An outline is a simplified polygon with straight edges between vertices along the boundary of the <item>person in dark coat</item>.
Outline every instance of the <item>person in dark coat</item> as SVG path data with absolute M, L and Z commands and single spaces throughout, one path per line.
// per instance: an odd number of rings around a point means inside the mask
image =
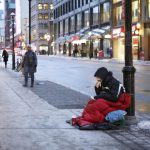
M 4 49 L 2 54 L 3 60 L 5 64 L 5 68 L 7 68 L 7 64 L 8 58 L 9 57 L 8 52 Z
M 95 71 L 94 78 L 95 76 L 97 81 L 95 87 L 96 96 L 93 98 L 96 99 L 103 98 L 103 99 L 113 102 L 117 102 L 121 94 L 125 92 L 125 88 L 123 86 L 117 79 L 113 77 L 113 73 L 109 71 L 104 67 L 99 68 L 96 72 Z
M 23 86 L 27 87 L 28 85 L 28 75 L 32 76 L 31 77 L 31 87 L 33 87 L 34 83 L 34 73 L 36 72 L 37 62 L 37 57 L 36 55 L 32 50 L 30 45 L 28 45 L 27 48 L 28 51 L 26 52 L 23 59 L 22 66 L 24 69 L 25 83 Z

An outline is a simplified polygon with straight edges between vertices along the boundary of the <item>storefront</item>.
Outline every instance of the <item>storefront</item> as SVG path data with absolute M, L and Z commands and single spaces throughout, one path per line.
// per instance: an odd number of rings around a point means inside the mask
M 124 27 L 120 27 L 122 28 L 116 28 L 112 30 L 113 46 L 113 57 L 117 59 L 124 60 L 125 50 L 124 52 L 125 48 L 125 38 Z M 132 49 L 133 59 L 136 60 L 141 59 L 138 57 L 140 57 L 139 55 L 141 47 L 141 40 L 140 29 L 140 25 L 138 22 L 136 25 L 132 25 Z

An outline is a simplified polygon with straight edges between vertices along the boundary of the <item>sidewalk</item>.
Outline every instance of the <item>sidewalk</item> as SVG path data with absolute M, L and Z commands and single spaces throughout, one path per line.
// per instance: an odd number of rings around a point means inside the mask
M 79 115 L 83 109 L 59 109 L 49 104 L 42 98 L 35 94 L 34 89 L 28 88 L 24 88 L 20 82 L 22 79 L 18 73 L 14 72 L 10 69 L 4 69 L 2 65 L 0 64 L 0 116 L 0 150 L 62 150 L 109 150 L 133 150 L 131 149 L 141 150 L 145 149 L 146 150 L 150 149 L 150 134 L 149 129 L 146 133 L 141 129 L 135 126 L 130 129 L 115 130 L 109 131 L 81 131 L 64 122 L 70 118 L 74 115 Z M 80 97 L 85 96 L 80 93 L 64 87 L 59 85 L 53 86 L 56 84 L 52 82 L 54 91 L 60 90 L 57 88 L 62 88 L 65 96 L 66 93 L 72 93 L 68 95 L 71 100 L 73 93 L 76 97 Z M 55 95 L 49 98 L 51 102 L 54 98 L 57 100 L 59 95 Z M 141 116 L 146 119 L 150 119 L 149 116 Z

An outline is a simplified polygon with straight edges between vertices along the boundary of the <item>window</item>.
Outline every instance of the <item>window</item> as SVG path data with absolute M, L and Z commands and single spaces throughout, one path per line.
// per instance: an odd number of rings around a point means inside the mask
M 138 21 L 139 13 L 139 8 L 138 10 L 139 6 L 138 0 L 133 2 L 132 3 L 132 22 L 137 22 Z
M 88 4 L 88 0 L 86 0 L 86 4 Z
M 43 17 L 42 13 L 40 13 L 39 12 L 38 17 L 39 20 L 43 19 Z
M 92 16 L 93 20 L 93 25 L 98 25 L 99 23 L 99 10 L 98 6 L 96 7 L 94 7 L 93 10 L 93 18 Z
M 75 9 L 77 9 L 77 1 L 79 0 L 75 0 Z
M 44 29 L 48 29 L 48 23 L 44 23 L 43 26 L 44 24 Z
M 70 19 L 70 32 L 73 32 L 75 28 L 74 29 L 75 25 L 75 20 L 73 15 Z
M 84 12 L 84 27 L 89 27 L 89 11 L 88 10 Z
M 78 8 L 80 8 L 80 0 L 78 0 Z
M 68 27 L 69 27 L 68 23 L 68 19 L 66 19 L 65 22 L 65 34 L 68 33 Z
M 61 21 L 60 24 L 60 35 L 64 34 L 63 33 L 63 21 Z
M 150 20 L 150 0 L 147 1 L 148 5 L 148 17 Z
M 116 8 L 116 25 L 122 25 L 122 6 L 120 6 Z
M 113 3 L 117 3 L 123 1 L 121 0 L 113 0 Z
M 82 13 L 78 14 L 77 15 L 77 24 L 76 29 L 79 30 L 81 29 L 81 25 L 82 21 L 81 18 L 82 20 L 81 16 L 82 18 L 81 14 Z
M 44 37 L 43 33 L 39 33 L 39 38 L 43 40 L 44 38 Z
M 47 4 L 43 4 L 43 8 L 46 10 L 49 9 L 49 5 Z
M 101 16 L 102 20 L 101 20 L 103 24 L 104 23 L 110 21 L 110 4 L 108 1 L 106 4 L 105 2 L 102 6 L 102 11 L 101 9 L 102 14 L 102 18 Z
M 82 0 L 82 6 L 84 6 L 84 0 Z
M 50 9 L 53 10 L 54 9 L 53 4 L 50 4 Z
M 43 29 L 43 23 L 39 23 L 38 25 L 38 29 L 41 30 Z
M 43 6 L 42 8 L 42 4 L 38 4 L 38 9 L 41 10 L 42 10 Z
M 46 20 L 49 19 L 48 13 L 45 13 L 44 16 L 45 21 Z

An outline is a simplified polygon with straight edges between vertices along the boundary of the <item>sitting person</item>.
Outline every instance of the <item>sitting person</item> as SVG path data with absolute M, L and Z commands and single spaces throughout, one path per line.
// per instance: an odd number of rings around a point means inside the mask
M 108 71 L 105 67 L 102 67 L 100 68 L 95 72 L 94 77 L 95 77 L 97 82 L 96 83 L 95 87 L 96 97 L 95 95 L 94 99 L 104 98 L 103 99 L 113 102 L 117 102 L 119 97 L 120 97 L 121 94 L 125 92 L 125 88 L 123 86 L 118 80 L 114 78 L 112 72 Z
M 96 97 L 95 95 L 93 99 L 90 99 L 90 100 L 84 109 L 81 116 L 74 118 L 73 117 L 71 121 L 72 125 L 77 125 L 80 127 L 87 125 L 94 124 L 102 123 L 106 121 L 105 118 L 108 113 L 113 111 L 120 110 L 126 110 L 130 105 L 131 96 L 125 92 L 125 88 L 123 86 L 118 80 L 114 78 L 112 72 L 108 71 L 105 67 L 101 67 L 95 72 L 94 76 L 96 79 L 96 83 L 95 87 Z

